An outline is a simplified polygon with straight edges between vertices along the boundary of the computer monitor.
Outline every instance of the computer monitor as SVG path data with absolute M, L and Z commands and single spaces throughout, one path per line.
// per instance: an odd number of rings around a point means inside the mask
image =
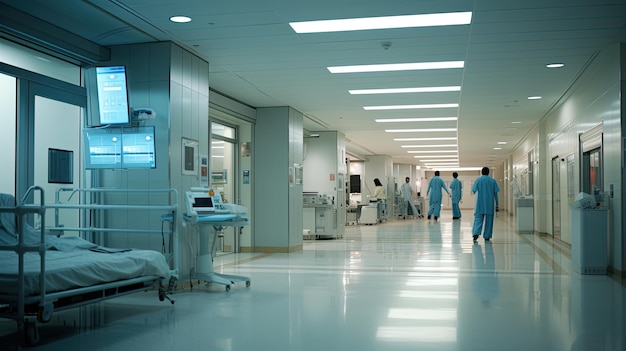
M 85 169 L 149 169 L 156 168 L 156 157 L 155 134 L 153 125 L 145 127 L 119 127 L 97 128 L 87 128 L 83 130 L 85 155 Z
M 103 67 L 92 67 L 85 69 L 85 81 L 88 95 L 87 104 L 88 113 L 90 114 L 89 119 L 93 125 L 130 125 L 130 112 L 128 94 L 126 68 L 125 66 L 105 66 Z

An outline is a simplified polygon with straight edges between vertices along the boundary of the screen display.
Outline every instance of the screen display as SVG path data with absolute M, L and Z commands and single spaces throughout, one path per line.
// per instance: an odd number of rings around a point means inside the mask
M 125 66 L 111 66 L 109 67 L 95 67 L 95 73 L 97 92 L 97 112 L 100 125 L 117 124 L 130 124 L 126 71 Z
M 156 168 L 156 159 L 154 127 L 121 127 L 99 128 L 88 128 L 83 131 L 86 152 L 85 159 L 85 164 L 87 169 L 127 169 Z

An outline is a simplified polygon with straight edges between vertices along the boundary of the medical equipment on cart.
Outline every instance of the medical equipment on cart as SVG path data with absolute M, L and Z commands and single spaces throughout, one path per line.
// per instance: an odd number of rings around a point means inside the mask
M 199 235 L 199 251 L 197 259 L 197 268 L 192 277 L 203 280 L 209 283 L 216 283 L 225 285 L 226 291 L 230 290 L 231 285 L 244 280 L 247 288 L 250 286 L 250 277 L 215 273 L 213 269 L 213 258 L 216 251 L 217 235 L 225 226 L 241 227 L 249 225 L 247 207 L 222 202 L 221 196 L 211 189 L 192 187 L 190 191 L 186 192 L 186 212 L 182 218 L 192 225 Z M 239 232 L 235 230 L 235 246 L 238 247 L 238 238 Z

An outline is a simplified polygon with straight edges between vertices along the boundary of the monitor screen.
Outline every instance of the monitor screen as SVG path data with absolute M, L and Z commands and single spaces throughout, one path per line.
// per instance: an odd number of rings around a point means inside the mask
M 99 128 L 97 129 L 85 129 L 83 133 L 86 154 L 85 155 L 85 169 L 107 169 L 122 168 L 122 130 L 119 128 Z
M 86 154 L 85 155 L 85 164 L 86 169 L 147 169 L 156 168 L 156 155 L 154 127 L 149 126 L 147 127 L 120 127 L 98 128 L 88 128 L 83 131 Z
M 123 128 L 122 141 L 123 146 L 122 151 L 122 164 L 123 168 L 156 168 L 154 127 L 135 127 L 133 128 Z
M 48 148 L 48 183 L 69 184 L 73 184 L 73 151 Z
M 91 115 L 90 120 L 97 125 L 112 125 L 110 124 L 126 125 L 130 124 L 130 119 L 126 71 L 125 66 L 108 66 L 106 67 L 94 67 L 87 69 L 85 74 L 86 84 L 88 91 L 88 110 Z

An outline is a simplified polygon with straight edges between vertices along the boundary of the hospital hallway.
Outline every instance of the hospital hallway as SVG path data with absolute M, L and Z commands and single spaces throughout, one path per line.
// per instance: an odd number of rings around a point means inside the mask
M 54 314 L 51 322 L 39 325 L 41 341 L 38 346 L 23 349 L 46 350 L 163 350 L 308 351 L 357 350 L 361 351 L 448 350 L 534 350 L 626 350 L 625 284 L 616 278 L 599 275 L 579 275 L 571 269 L 571 248 L 542 234 L 516 234 L 514 218 L 505 213 L 497 213 L 493 240 L 472 242 L 472 213 L 468 209 L 460 220 L 452 220 L 450 211 L 444 211 L 438 222 L 421 219 L 392 220 L 382 224 L 347 226 L 344 238 L 333 240 L 305 240 L 302 251 L 287 254 L 251 253 L 231 254 L 215 258 L 215 271 L 250 276 L 251 287 L 239 282 L 227 293 L 222 285 L 188 287 L 174 295 L 177 303 L 159 302 L 155 291 L 130 295 L 92 305 Z M 3 350 L 17 349 L 19 344 L 14 320 L 0 320 L 0 344 Z

